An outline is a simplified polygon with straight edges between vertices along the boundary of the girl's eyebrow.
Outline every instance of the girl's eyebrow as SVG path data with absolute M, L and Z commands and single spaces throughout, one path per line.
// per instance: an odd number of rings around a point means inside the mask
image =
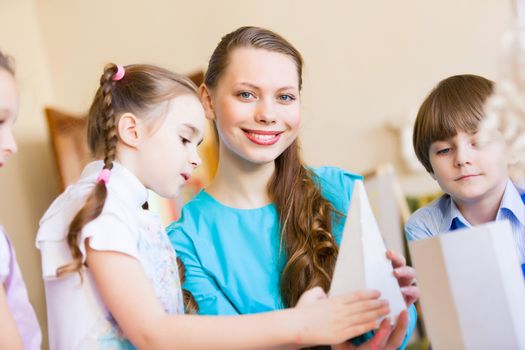
M 184 123 L 183 126 L 189 129 L 190 129 L 190 131 L 194 134 L 198 133 L 197 127 L 196 129 L 193 125 L 186 123 Z
M 200 135 L 200 131 L 194 126 L 188 123 L 184 123 L 183 126 L 190 130 L 191 135 L 189 136 L 194 137 L 198 137 L 196 136 Z

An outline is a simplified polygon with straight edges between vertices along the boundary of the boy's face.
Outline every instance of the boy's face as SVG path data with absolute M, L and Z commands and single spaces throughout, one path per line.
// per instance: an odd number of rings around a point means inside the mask
M 457 135 L 447 140 L 432 143 L 429 150 L 429 157 L 433 172 L 432 176 L 436 179 L 442 190 L 447 193 L 457 202 L 466 204 L 492 197 L 497 198 L 503 193 L 508 177 L 508 165 L 506 145 L 501 134 L 497 134 L 488 142 L 482 145 L 478 141 L 476 134 L 459 131 Z

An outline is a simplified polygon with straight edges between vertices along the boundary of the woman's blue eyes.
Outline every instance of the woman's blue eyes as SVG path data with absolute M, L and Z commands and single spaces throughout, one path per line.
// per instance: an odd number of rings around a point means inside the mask
M 243 91 L 238 93 L 237 96 L 241 97 L 241 98 L 246 100 L 249 99 L 253 99 L 257 97 L 252 93 L 247 91 Z M 287 94 L 283 94 L 285 95 L 280 95 L 278 96 L 278 100 L 285 102 L 290 102 L 295 100 L 296 99 L 295 96 Z
M 279 99 L 286 102 L 290 102 L 295 100 L 295 97 L 290 95 L 284 94 L 286 95 L 283 95 L 279 96 Z
M 248 92 L 241 92 L 237 95 L 243 98 L 244 99 L 248 99 L 252 97 L 254 97 L 254 95 L 252 93 Z

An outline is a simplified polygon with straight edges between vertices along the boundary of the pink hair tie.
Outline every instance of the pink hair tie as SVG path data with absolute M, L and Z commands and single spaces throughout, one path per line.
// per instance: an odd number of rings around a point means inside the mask
M 115 74 L 113 75 L 112 80 L 114 81 L 118 81 L 122 79 L 124 77 L 125 73 L 124 67 L 120 65 L 117 65 L 117 70 Z
M 110 170 L 105 168 L 105 169 L 102 170 L 97 179 L 97 183 L 101 182 L 101 181 L 105 183 L 106 184 L 108 183 L 110 176 L 111 173 Z

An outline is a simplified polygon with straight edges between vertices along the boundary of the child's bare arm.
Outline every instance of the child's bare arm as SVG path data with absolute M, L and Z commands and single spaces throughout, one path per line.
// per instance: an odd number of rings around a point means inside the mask
M 317 301 L 311 305 L 298 308 L 253 315 L 227 317 L 223 316 L 212 317 L 189 315 L 167 315 L 162 308 L 139 262 L 126 254 L 94 250 L 88 247 L 87 252 L 87 262 L 103 300 L 125 334 L 137 348 L 148 349 L 183 348 L 188 349 L 248 349 L 265 348 L 283 345 L 334 344 L 368 331 L 375 327 L 375 319 L 388 314 L 388 308 L 383 301 L 377 300 L 379 294 L 375 292 L 360 292 L 347 296 Z
M 0 286 L 0 349 L 6 349 L 23 350 L 24 348 L 22 340 L 19 333 L 15 322 L 11 314 L 7 301 L 7 298 L 3 286 Z

